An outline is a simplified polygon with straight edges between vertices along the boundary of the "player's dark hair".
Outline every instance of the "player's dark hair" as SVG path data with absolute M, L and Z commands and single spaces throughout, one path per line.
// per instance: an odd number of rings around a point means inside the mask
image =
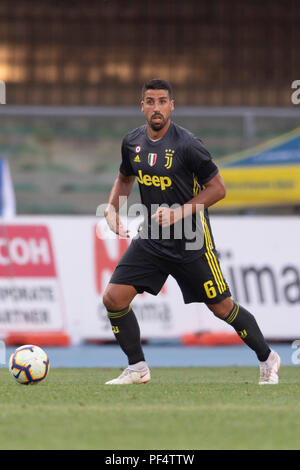
M 144 98 L 144 95 L 147 90 L 159 90 L 163 89 L 168 91 L 170 99 L 173 99 L 173 92 L 172 87 L 168 81 L 161 79 L 151 79 L 144 84 L 142 90 L 142 98 Z

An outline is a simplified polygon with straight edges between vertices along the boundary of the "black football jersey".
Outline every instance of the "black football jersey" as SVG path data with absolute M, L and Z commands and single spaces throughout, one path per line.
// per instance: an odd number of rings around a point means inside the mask
M 203 242 L 201 247 L 197 243 L 195 250 L 191 244 L 193 240 L 187 230 L 187 235 L 180 220 L 181 229 L 176 230 L 176 224 L 167 229 L 159 227 L 151 218 L 159 206 L 164 205 L 170 207 L 174 205 L 183 205 L 197 195 L 206 183 L 218 173 L 218 169 L 212 160 L 211 156 L 202 144 L 201 140 L 187 130 L 172 122 L 163 138 L 153 142 L 148 136 L 146 124 L 131 131 L 124 137 L 122 144 L 122 161 L 120 167 L 120 171 L 124 176 L 135 175 L 139 185 L 141 200 L 146 212 L 144 225 L 138 235 L 143 248 L 164 257 L 179 261 L 187 261 L 200 255 L 207 247 L 207 239 L 211 244 L 210 248 L 214 248 L 207 209 L 201 215 L 195 213 L 192 217 L 192 233 L 201 230 Z

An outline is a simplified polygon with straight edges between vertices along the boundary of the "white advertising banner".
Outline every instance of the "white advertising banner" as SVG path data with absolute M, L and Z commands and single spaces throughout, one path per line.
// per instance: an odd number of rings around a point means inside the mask
M 298 246 L 300 238 L 300 219 L 296 217 L 265 217 L 261 216 L 253 217 L 245 216 L 243 217 L 226 217 L 214 218 L 212 224 L 217 246 L 220 253 L 222 268 L 234 298 L 254 314 L 264 334 L 270 338 L 300 338 L 300 252 Z M 221 327 L 214 322 L 216 328 Z
M 55 252 L 48 226 L 44 224 L 29 222 L 25 224 L 13 222 L 0 225 L 0 333 L 10 332 L 62 330 L 64 326 L 64 320 L 62 290 L 56 267 Z
M 82 340 L 102 340 L 113 339 L 111 328 L 101 301 L 102 295 L 116 264 L 128 246 L 130 240 L 118 238 L 114 235 L 98 237 L 96 227 L 104 232 L 105 221 L 95 217 L 60 217 L 17 217 L 9 221 L 3 220 L 0 226 L 0 334 L 4 334 L 13 331 L 51 331 L 62 330 L 68 333 L 73 341 Z M 300 235 L 300 219 L 289 217 L 214 217 L 210 218 L 215 240 L 220 257 L 223 274 L 230 286 L 233 297 L 242 305 L 254 314 L 265 336 L 271 339 L 288 339 L 300 337 L 300 255 L 297 245 Z M 180 291 L 174 279 L 169 277 L 160 294 L 156 297 L 146 293 L 137 296 L 132 304 L 140 325 L 142 337 L 146 339 L 179 337 L 185 333 L 207 331 L 233 331 L 231 327 L 217 318 L 202 304 L 185 305 Z M 133 221 L 130 228 L 133 236 L 138 222 Z

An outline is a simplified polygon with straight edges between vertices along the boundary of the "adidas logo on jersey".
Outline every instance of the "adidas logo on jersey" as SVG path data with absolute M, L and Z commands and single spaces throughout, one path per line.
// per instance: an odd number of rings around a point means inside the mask
M 136 162 L 141 162 L 139 155 L 136 155 L 136 156 L 133 161 Z
M 140 184 L 143 184 L 147 186 L 151 186 L 160 187 L 162 191 L 171 186 L 172 182 L 171 178 L 170 178 L 166 176 L 161 176 L 153 175 L 153 176 L 146 174 L 143 175 L 142 170 L 139 170 L 137 179 Z

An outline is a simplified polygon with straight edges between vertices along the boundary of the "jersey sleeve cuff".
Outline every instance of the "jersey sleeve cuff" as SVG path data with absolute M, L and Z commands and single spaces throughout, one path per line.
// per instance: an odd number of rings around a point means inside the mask
M 215 176 L 219 173 L 219 169 L 217 167 L 208 177 L 203 180 L 201 180 L 201 184 L 206 184 L 208 182 Z

